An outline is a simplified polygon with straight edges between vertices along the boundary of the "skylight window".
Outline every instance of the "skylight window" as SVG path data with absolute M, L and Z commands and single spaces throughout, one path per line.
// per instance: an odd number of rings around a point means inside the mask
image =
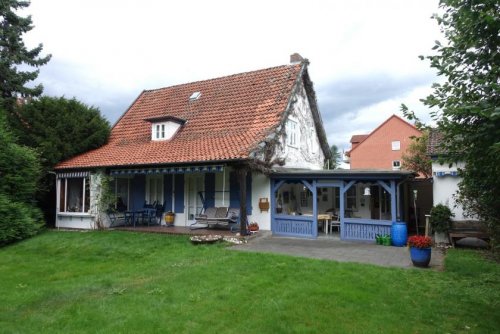
M 201 95 L 201 92 L 197 91 L 195 92 L 191 95 L 189 99 L 190 101 L 194 101 L 199 99 Z

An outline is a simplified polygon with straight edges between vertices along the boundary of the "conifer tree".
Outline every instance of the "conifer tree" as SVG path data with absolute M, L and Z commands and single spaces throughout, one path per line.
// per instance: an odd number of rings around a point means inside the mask
M 41 95 L 44 87 L 40 84 L 30 88 L 26 84 L 36 79 L 39 73 L 38 67 L 47 63 L 50 59 L 52 55 L 47 55 L 43 57 L 40 55 L 43 48 L 42 43 L 32 49 L 27 48 L 23 40 L 23 35 L 33 29 L 31 16 L 24 17 L 19 16 L 17 12 L 29 6 L 30 1 L 6 0 L 0 0 L 0 7 L 0 105 L 11 111 L 17 97 L 35 97 Z

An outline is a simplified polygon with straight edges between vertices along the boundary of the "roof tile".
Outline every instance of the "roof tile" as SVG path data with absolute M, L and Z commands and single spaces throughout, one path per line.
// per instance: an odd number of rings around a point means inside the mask
M 248 158 L 252 148 L 280 124 L 291 93 L 304 64 L 291 64 L 218 78 L 152 90 L 143 91 L 129 109 L 125 112 L 112 129 L 108 143 L 98 149 L 87 152 L 60 163 L 56 169 L 180 163 L 230 160 Z M 151 123 L 146 119 L 171 116 L 187 121 L 170 141 L 151 141 Z M 200 98 L 189 102 L 189 97 L 196 91 L 202 92 Z

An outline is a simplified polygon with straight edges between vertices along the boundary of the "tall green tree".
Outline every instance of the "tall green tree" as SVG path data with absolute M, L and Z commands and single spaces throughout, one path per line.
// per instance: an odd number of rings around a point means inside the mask
M 435 54 L 427 57 L 431 67 L 437 70 L 437 74 L 445 78 L 444 82 L 433 84 L 433 93 L 424 100 L 424 104 L 434 109 L 432 115 L 444 137 L 443 150 L 448 153 L 444 158 L 450 162 L 465 161 L 465 168 L 459 172 L 463 179 L 459 185 L 459 200 L 468 214 L 477 216 L 487 223 L 495 237 L 497 244 L 500 239 L 500 81 L 500 2 L 496 0 L 441 0 L 439 4 L 444 13 L 434 16 L 446 39 L 446 43 L 436 42 L 434 48 Z
M 9 129 L 5 118 L 4 111 L 0 110 L 0 227 L 0 246 L 6 244 L 23 239 L 36 233 L 42 224 L 42 216 L 39 210 L 34 206 L 34 196 L 37 186 L 37 182 L 40 176 L 40 166 L 37 153 L 32 149 L 19 145 L 15 142 L 15 138 Z
M 46 64 L 52 56 L 48 55 L 40 57 L 43 47 L 42 43 L 32 49 L 27 48 L 23 41 L 22 35 L 33 29 L 31 16 L 23 17 L 19 16 L 16 12 L 29 6 L 30 1 L 5 0 L 1 0 L 0 5 L 0 105 L 9 110 L 13 107 L 16 97 L 20 96 L 25 97 L 32 97 L 41 95 L 44 87 L 40 84 L 30 88 L 26 84 L 36 79 L 39 73 L 39 69 L 32 69 Z
M 330 148 L 331 155 L 329 159 L 328 157 L 325 162 L 324 168 L 327 169 L 335 169 L 339 167 L 342 158 L 341 153 L 336 145 L 332 145 Z
M 11 120 L 11 127 L 21 144 L 34 148 L 41 155 L 42 174 L 37 193 L 37 200 L 49 223 L 54 221 L 55 200 L 54 175 L 50 173 L 56 164 L 73 156 L 101 146 L 107 141 L 110 131 L 110 125 L 97 108 L 90 107 L 74 99 L 49 97 L 45 96 L 14 107 L 16 117 Z
M 429 135 L 428 130 L 424 130 L 422 136 L 418 137 L 413 137 L 412 141 L 409 145 L 407 150 L 402 156 L 402 165 L 403 169 L 409 170 L 420 174 L 426 178 L 432 177 L 432 162 L 430 158 L 427 154 L 427 146 Z

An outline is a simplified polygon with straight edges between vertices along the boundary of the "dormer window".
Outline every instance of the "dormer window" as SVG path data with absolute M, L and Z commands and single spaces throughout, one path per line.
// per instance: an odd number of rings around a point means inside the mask
M 166 123 L 161 123 L 159 124 L 154 124 L 153 127 L 154 127 L 153 132 L 153 140 L 162 140 L 166 139 L 165 137 L 165 133 Z
M 151 128 L 151 139 L 154 141 L 159 141 L 168 140 L 172 138 L 179 130 L 181 126 L 185 123 L 185 120 L 173 117 L 164 117 L 162 118 L 156 118 L 146 120 L 152 123 Z

